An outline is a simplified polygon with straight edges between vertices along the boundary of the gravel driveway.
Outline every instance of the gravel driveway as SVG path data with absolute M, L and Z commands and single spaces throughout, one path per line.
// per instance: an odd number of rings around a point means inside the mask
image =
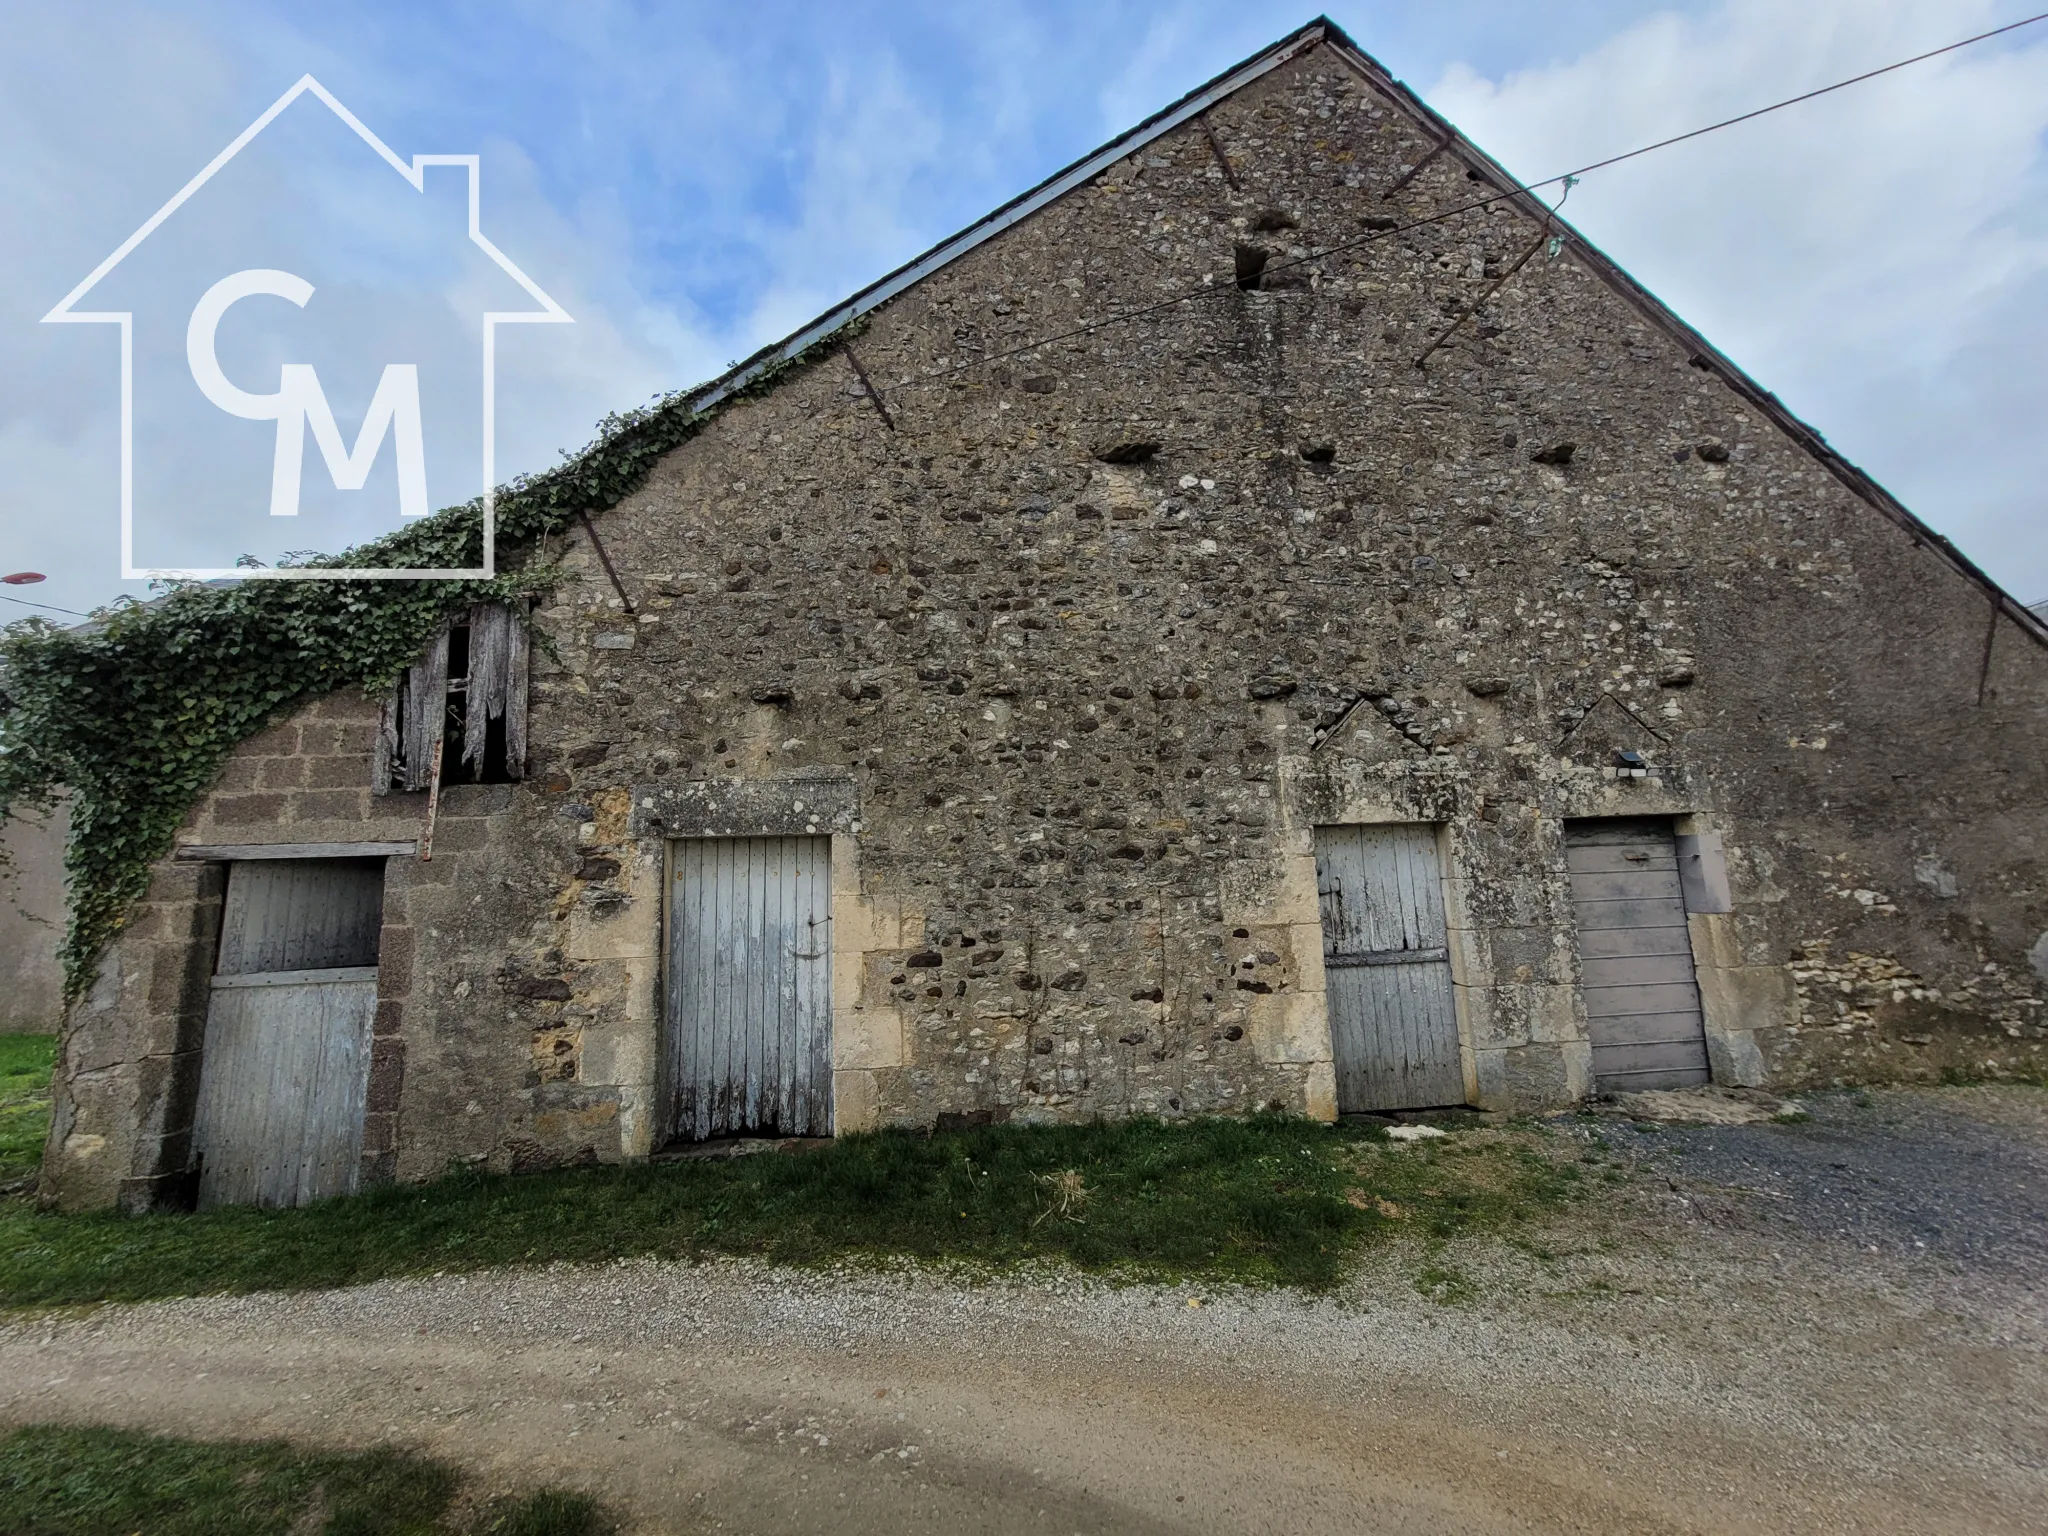
M 1606 1145 L 1657 1174 L 1751 1198 L 1755 1214 L 1769 1227 L 1807 1238 L 1827 1238 L 1904 1260 L 1930 1260 L 1957 1272 L 2032 1284 L 2048 1275 L 2048 1093 L 2029 1089 L 1975 1089 L 1949 1093 L 1843 1092 L 1807 1096 L 1798 1101 L 1811 1117 L 1805 1123 L 1696 1127 L 1603 1120 L 1600 1131 Z
M 1816 1100 L 1809 1125 L 1652 1131 L 1571 1118 L 1549 1129 L 1564 1148 L 1633 1172 L 1605 1199 L 1509 1236 L 1381 1251 L 1337 1297 L 1095 1284 L 1055 1274 L 971 1287 L 925 1273 L 795 1273 L 735 1262 L 504 1271 L 299 1295 L 201 1299 L 14 1320 L 0 1328 L 0 1419 L 107 1421 L 209 1435 L 284 1435 L 329 1444 L 410 1443 L 505 1483 L 560 1481 L 614 1501 L 636 1532 L 1462 1532 L 2033 1531 L 2048 1503 L 2048 1337 L 2038 1284 L 2048 1093 L 1987 1088 Z M 1445 1274 L 1468 1300 L 1440 1305 Z

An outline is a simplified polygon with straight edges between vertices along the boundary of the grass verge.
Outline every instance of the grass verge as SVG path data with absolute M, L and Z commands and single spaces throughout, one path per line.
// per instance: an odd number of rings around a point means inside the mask
M 0 1188 L 34 1175 L 41 1155 L 50 1115 L 49 1085 L 56 1045 L 54 1034 L 0 1034 Z
M 989 1270 L 1048 1260 L 1135 1279 L 1199 1279 L 1326 1290 L 1340 1282 L 1360 1245 L 1408 1233 L 1433 1241 L 1556 1206 L 1575 1196 L 1583 1176 L 1554 1154 L 1542 1132 L 1465 1129 L 1435 1140 L 1395 1144 L 1380 1129 L 1268 1115 L 1171 1123 L 1144 1119 L 1058 1127 L 997 1126 L 934 1134 L 897 1130 L 847 1137 L 809 1152 L 496 1175 L 465 1174 L 422 1185 L 398 1185 L 297 1210 L 222 1209 L 195 1215 L 64 1215 L 39 1211 L 26 1199 L 0 1201 L 0 1306 L 70 1305 L 194 1294 L 335 1287 L 395 1276 L 546 1262 L 743 1255 L 796 1265 L 903 1258 Z
M 389 1448 L 349 1453 L 313 1453 L 282 1442 L 201 1442 L 114 1429 L 32 1426 L 0 1438 L 0 1530 L 27 1536 L 295 1536 L 601 1536 L 614 1528 L 599 1504 L 583 1496 L 552 1489 L 494 1499 L 462 1512 L 462 1477 L 443 1463 Z
M 50 1215 L 16 1202 L 0 1212 L 0 1305 L 127 1301 L 182 1294 L 342 1286 L 395 1275 L 555 1261 L 594 1262 L 629 1256 L 751 1255 L 790 1265 L 898 1257 L 994 1269 L 1054 1259 L 1087 1271 L 1161 1280 L 1192 1278 L 1325 1289 L 1340 1282 L 1358 1245 L 1404 1232 L 1439 1239 L 1568 1200 L 1582 1176 L 1549 1156 L 1538 1133 L 1470 1131 L 1425 1144 L 1395 1145 L 1373 1130 L 1267 1117 L 1172 1124 L 1146 1120 L 1066 1127 L 990 1127 L 929 1136 L 901 1130 L 853 1136 L 808 1153 L 560 1170 L 514 1176 L 463 1175 L 424 1185 L 394 1186 L 297 1210 L 222 1209 L 197 1215 Z

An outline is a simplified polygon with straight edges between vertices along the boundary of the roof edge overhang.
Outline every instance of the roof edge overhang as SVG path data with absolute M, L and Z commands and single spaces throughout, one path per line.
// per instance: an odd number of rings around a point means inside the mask
M 693 410 L 703 411 L 746 385 L 765 370 L 792 357 L 849 322 L 869 312 L 1167 133 L 1198 116 L 1211 106 L 1314 46 L 1336 28 L 1320 17 L 1204 85 L 955 234 L 861 290 L 779 342 L 768 345 L 685 397 Z
M 1344 63 L 1409 114 L 1495 193 L 1505 193 L 1528 217 L 1557 223 L 1575 255 L 1644 317 L 1686 349 L 1691 363 L 1716 377 L 1793 439 L 1849 490 L 1911 536 L 1912 540 L 1987 594 L 1996 616 L 2007 617 L 2038 643 L 2048 648 L 2048 620 L 2007 592 L 1945 536 L 1933 529 L 1871 477 L 1834 450 L 1823 437 L 1591 242 L 1360 47 L 1333 20 L 1317 17 L 843 301 L 779 342 L 770 344 L 684 397 L 693 413 L 712 407 L 770 369 L 901 294 L 921 281 L 1264 75 L 1326 41 Z
M 1554 220 L 1581 261 L 1652 323 L 1686 349 L 1691 364 L 1716 377 L 1799 444 L 1836 479 L 1960 575 L 1980 587 L 1992 602 L 1994 615 L 2007 617 L 2038 643 L 2048 647 L 2048 621 L 2006 591 L 1945 536 L 1934 530 L 1875 480 L 1832 448 L 1823 436 L 1682 319 L 1638 281 L 1520 183 L 1331 22 L 1320 22 L 1337 55 L 1446 142 L 1446 152 L 1457 156 L 1495 191 L 1513 193 L 1515 202 L 1529 217 Z

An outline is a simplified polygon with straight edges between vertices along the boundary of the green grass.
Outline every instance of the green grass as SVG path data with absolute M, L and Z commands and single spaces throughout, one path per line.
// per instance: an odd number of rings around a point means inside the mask
M 0 1529 L 14 1536 L 290 1536 L 320 1531 L 325 1536 L 599 1536 L 613 1528 L 599 1505 L 585 1497 L 552 1489 L 493 1500 L 463 1519 L 456 1514 L 462 1478 L 447 1465 L 394 1449 L 319 1454 L 278 1442 L 199 1442 L 122 1430 L 39 1426 L 20 1429 L 0 1440 Z
M 900 1130 L 853 1136 L 803 1154 L 569 1169 L 513 1176 L 463 1175 L 424 1185 L 392 1186 L 298 1210 L 223 1209 L 196 1215 L 55 1215 L 15 1202 L 0 1207 L 0 1305 L 60 1305 L 202 1293 L 342 1286 L 390 1276 L 540 1262 L 747 1254 L 790 1265 L 905 1257 L 990 1270 L 1051 1259 L 1088 1271 L 1152 1279 L 1192 1278 L 1325 1289 L 1340 1282 L 1360 1244 L 1400 1233 L 1438 1238 L 1561 1203 L 1579 1188 L 1579 1171 L 1548 1156 L 1540 1133 L 1470 1131 L 1439 1141 L 1397 1147 L 1372 1130 L 1262 1116 L 1170 1124 L 1146 1119 L 1063 1127 L 990 1127 L 932 1135 Z
M 0 1187 L 33 1174 L 40 1159 L 49 1120 L 49 1085 L 55 1052 L 54 1035 L 0 1034 Z
M 1360 1245 L 1406 1233 L 1434 1241 L 1555 1206 L 1574 1196 L 1585 1181 L 1536 1131 L 1463 1130 L 1441 1139 L 1396 1146 L 1378 1130 L 1268 1115 L 1174 1123 L 1142 1119 L 1064 1127 L 986 1127 L 932 1135 L 900 1130 L 851 1136 L 807 1153 L 570 1169 L 514 1176 L 466 1174 L 423 1185 L 392 1186 L 298 1210 L 223 1209 L 196 1215 L 64 1215 L 36 1210 L 28 1199 L 0 1201 L 0 1306 L 69 1305 L 193 1294 L 335 1287 L 395 1276 L 547 1262 L 744 1255 L 797 1265 L 907 1258 L 993 1271 L 1039 1260 L 1141 1279 L 1203 1279 L 1324 1290 L 1340 1282 Z M 49 1037 L 0 1037 L 1 1105 L 24 1171 L 32 1167 L 48 1115 Z

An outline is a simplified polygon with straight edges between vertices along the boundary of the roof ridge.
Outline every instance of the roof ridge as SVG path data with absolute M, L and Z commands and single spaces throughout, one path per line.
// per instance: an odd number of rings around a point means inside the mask
M 1122 159 L 1338 30 L 1326 17 L 1318 17 L 1170 104 L 848 297 L 776 343 L 769 343 L 713 379 L 684 394 L 692 409 L 701 411 L 748 383 L 756 374 L 873 309 Z
M 1456 155 L 1524 213 L 1557 226 L 1588 267 L 1636 309 L 1687 349 L 1691 363 L 1714 376 L 1766 416 L 1848 489 L 1990 597 L 1995 612 L 2009 618 L 2035 642 L 2048 648 L 2048 613 L 2021 602 L 1868 474 L 1835 451 L 1822 435 L 1711 343 L 1366 51 L 1326 15 L 1320 15 L 1188 93 L 832 307 L 780 341 L 771 343 L 683 396 L 693 414 L 713 406 L 773 367 L 883 304 L 1124 158 L 1316 45 L 1328 41 L 1343 62 L 1442 141 L 1440 152 Z

